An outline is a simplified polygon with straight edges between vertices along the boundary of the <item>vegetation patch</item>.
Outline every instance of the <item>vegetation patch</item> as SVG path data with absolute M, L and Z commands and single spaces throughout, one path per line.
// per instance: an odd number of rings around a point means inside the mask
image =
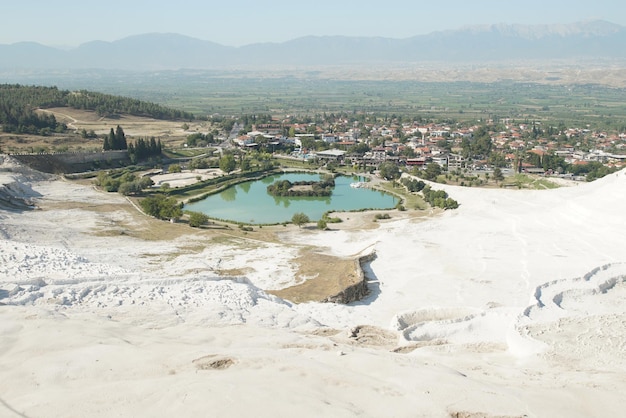
M 146 214 L 163 220 L 178 219 L 183 215 L 182 206 L 175 198 L 162 195 L 155 195 L 141 200 L 140 205 Z
M 225 357 L 218 357 L 214 355 L 209 355 L 193 360 L 192 362 L 198 370 L 223 370 L 229 368 L 235 364 L 235 360 L 231 358 Z
M 540 178 L 533 176 L 525 174 L 516 174 L 509 177 L 501 184 L 501 187 L 509 188 L 528 189 L 547 189 L 558 188 L 559 185 L 549 181 L 548 179 Z
M 207 215 L 203 213 L 200 212 L 190 211 L 185 212 L 189 215 L 189 221 L 188 219 L 189 226 L 194 227 L 200 227 L 208 223 L 209 219 Z
M 268 193 L 273 196 L 284 197 L 314 197 L 321 197 L 330 196 L 335 186 L 334 176 L 330 175 L 326 175 L 321 181 L 304 181 L 292 182 L 288 180 L 284 180 L 278 181 L 268 186 L 267 189 Z
M 422 191 L 425 199 L 431 206 L 446 209 L 456 209 L 459 205 L 457 201 L 449 197 L 446 191 L 440 190 L 434 190 L 429 187 L 431 186 L 425 186 Z

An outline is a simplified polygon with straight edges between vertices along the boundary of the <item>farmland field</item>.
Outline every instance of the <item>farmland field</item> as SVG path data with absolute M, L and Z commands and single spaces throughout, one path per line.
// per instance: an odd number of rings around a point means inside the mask
M 490 72 L 486 75 L 476 71 L 456 74 L 449 71 L 437 79 L 431 71 L 418 72 L 411 77 L 406 74 L 385 79 L 363 70 L 354 74 L 337 71 L 333 73 L 313 71 L 265 73 L 185 70 L 153 73 L 109 72 L 94 74 L 90 72 L 40 74 L 16 76 L 10 81 L 32 84 L 55 85 L 63 89 L 86 89 L 127 96 L 165 105 L 200 115 L 220 114 L 229 115 L 268 113 L 279 116 L 291 114 L 308 115 L 344 112 L 366 112 L 410 117 L 414 119 L 459 121 L 510 118 L 522 121 L 548 121 L 573 126 L 589 125 L 590 128 L 623 130 L 626 124 L 626 89 L 619 79 L 607 77 L 608 72 L 587 71 L 576 77 L 570 75 L 577 72 L 564 70 L 527 73 L 510 69 L 503 72 Z

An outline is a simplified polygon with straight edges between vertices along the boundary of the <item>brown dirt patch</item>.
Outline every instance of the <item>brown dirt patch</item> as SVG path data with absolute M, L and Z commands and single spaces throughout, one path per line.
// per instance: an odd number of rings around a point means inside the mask
M 111 128 L 115 129 L 118 124 L 122 127 L 128 139 L 143 137 L 152 137 L 159 138 L 163 144 L 171 147 L 182 146 L 188 135 L 197 132 L 206 132 L 213 129 L 209 122 L 204 121 L 188 122 L 189 130 L 182 130 L 183 123 L 179 121 L 168 121 L 142 117 L 124 115 L 114 118 L 101 117 L 96 112 L 62 107 L 60 108 L 52 108 L 38 111 L 53 114 L 58 121 L 64 123 L 68 126 L 67 132 L 48 136 L 24 135 L 0 133 L 0 149 L 4 152 L 14 153 L 40 151 L 49 152 L 80 151 L 98 151 L 102 149 L 103 142 L 101 138 L 85 139 L 81 137 L 80 132 L 84 129 L 89 132 L 93 130 L 96 135 L 107 135 Z
M 356 269 L 356 260 L 331 256 L 318 253 L 313 249 L 307 249 L 294 261 L 298 266 L 297 278 L 304 282 L 295 286 L 279 290 L 268 292 L 282 298 L 297 303 L 312 301 L 321 301 L 328 297 L 339 293 L 348 287 L 356 283 L 360 279 Z
M 198 370 L 223 370 L 229 368 L 235 364 L 235 359 L 228 357 L 221 357 L 214 355 L 209 355 L 193 360 L 192 362 Z
M 39 136 L 26 134 L 22 135 L 7 133 L 0 133 L 0 151 L 10 153 L 27 153 L 44 151 L 51 152 L 59 152 L 68 150 L 73 151 L 98 151 L 102 149 L 102 141 L 97 139 L 86 140 L 74 134 L 53 134 L 49 136 Z

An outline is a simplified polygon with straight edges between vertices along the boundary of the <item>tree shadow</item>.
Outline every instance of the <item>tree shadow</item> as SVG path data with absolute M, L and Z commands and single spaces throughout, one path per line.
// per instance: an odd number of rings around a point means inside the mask
M 316 226 L 318 225 L 304 225 L 299 228 L 299 229 L 306 230 L 318 230 L 320 229 Z

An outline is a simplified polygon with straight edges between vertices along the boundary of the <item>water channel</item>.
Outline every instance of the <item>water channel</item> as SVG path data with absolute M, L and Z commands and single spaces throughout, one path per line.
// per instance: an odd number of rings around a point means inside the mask
M 312 173 L 285 173 L 239 184 L 199 201 L 185 205 L 184 210 L 203 212 L 212 218 L 252 224 L 272 224 L 289 222 L 295 213 L 304 213 L 313 221 L 319 220 L 326 211 L 350 211 L 366 209 L 389 209 L 396 206 L 398 199 L 390 194 L 364 187 L 360 188 L 350 187 L 351 183 L 362 182 L 366 179 L 355 176 L 338 176 L 335 180 L 335 187 L 331 196 L 327 197 L 274 197 L 267 192 L 267 186 L 279 180 L 288 180 L 292 182 L 303 181 L 318 181 L 322 176 Z

